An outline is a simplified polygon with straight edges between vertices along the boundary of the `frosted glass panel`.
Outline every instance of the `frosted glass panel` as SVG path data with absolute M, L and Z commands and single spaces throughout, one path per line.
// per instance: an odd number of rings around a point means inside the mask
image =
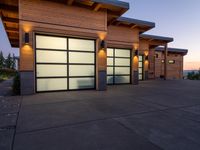
M 40 63 L 44 63 L 42 62 L 47 63 L 67 63 L 67 54 L 66 52 L 58 51 L 48 51 L 36 50 L 36 62 Z
M 115 67 L 115 74 L 130 74 L 130 67 Z
M 43 91 L 58 90 L 67 90 L 67 79 L 65 78 L 59 78 L 61 79 L 56 78 L 52 79 L 53 78 L 49 79 L 37 79 L 37 91 Z
M 113 75 L 113 67 L 107 67 L 107 74 Z
M 139 80 L 142 80 L 143 78 L 141 74 L 139 76 Z
M 139 72 L 140 74 L 143 73 L 143 69 L 141 68 L 139 68 Z
M 74 50 L 89 51 L 94 51 L 95 45 L 94 40 L 89 40 L 77 39 L 73 39 L 69 38 L 69 50 Z
M 107 65 L 112 66 L 113 66 L 113 58 L 107 58 Z
M 65 65 L 39 65 L 35 66 L 37 67 L 37 77 L 45 77 L 60 76 L 67 76 L 67 66 Z
M 109 48 L 107 48 L 107 56 L 112 56 L 113 58 L 113 49 Z
M 94 64 L 95 63 L 94 54 L 95 53 L 88 53 L 74 52 L 69 52 L 69 63 L 89 63 Z
M 143 67 L 143 62 L 139 62 L 139 67 Z
M 130 50 L 120 49 L 115 49 L 115 56 L 118 57 L 130 57 Z
M 130 59 L 116 58 L 115 59 L 115 65 L 118 66 L 130 66 Z
M 107 84 L 113 84 L 113 76 L 107 76 Z
M 115 76 L 115 83 L 130 83 L 130 76 Z
M 143 56 L 140 55 L 139 57 L 139 61 L 143 61 Z
M 94 78 L 70 78 L 69 81 L 69 89 L 81 89 L 94 88 Z
M 67 48 L 67 38 L 59 37 L 44 36 L 42 35 L 36 35 L 36 48 L 42 48 L 49 49 L 53 49 L 66 50 Z
M 94 70 L 95 72 L 94 65 L 69 65 L 69 75 L 72 76 L 94 76 Z

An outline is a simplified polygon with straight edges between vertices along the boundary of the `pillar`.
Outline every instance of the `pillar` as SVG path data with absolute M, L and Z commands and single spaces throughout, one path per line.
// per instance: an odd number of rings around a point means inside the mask
M 138 85 L 138 79 L 139 81 L 138 76 L 138 60 L 139 48 L 139 44 L 138 43 L 134 43 L 133 46 L 132 53 L 132 57 L 131 55 L 132 59 L 132 68 L 131 66 L 132 70 L 131 73 L 132 71 L 132 84 L 134 85 Z
M 164 47 L 164 61 L 165 59 L 164 64 L 164 80 L 168 79 L 167 78 L 167 67 L 168 61 L 167 57 L 168 53 L 167 46 L 168 48 L 167 43 Z
M 96 63 L 97 69 L 96 68 L 97 73 L 97 77 L 96 75 L 97 80 L 97 84 L 96 89 L 100 91 L 103 91 L 107 89 L 107 75 L 106 71 L 107 67 L 107 55 L 106 48 L 107 50 L 106 42 L 102 39 L 98 39 L 97 42 L 97 57 L 96 55 L 97 61 Z
M 20 69 L 19 67 L 20 75 L 20 87 L 21 95 L 25 95 L 34 94 L 35 92 L 35 88 L 34 71 L 34 58 L 33 41 L 33 33 L 30 26 L 28 26 L 21 21 L 19 23 L 20 30 L 19 28 L 19 36 L 20 42 L 19 46 L 20 52 Z M 25 33 L 28 33 L 29 40 L 26 44 L 25 41 Z

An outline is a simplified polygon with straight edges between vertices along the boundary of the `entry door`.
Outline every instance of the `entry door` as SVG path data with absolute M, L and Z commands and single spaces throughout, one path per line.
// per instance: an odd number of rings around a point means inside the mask
M 139 55 L 139 59 L 138 72 L 139 70 L 138 76 L 139 80 L 143 80 L 144 72 L 144 56 L 143 55 Z
M 95 40 L 90 40 L 74 38 L 63 37 L 44 35 L 36 35 L 36 92 L 47 91 L 73 90 L 82 89 L 94 89 L 95 87 Z
M 131 71 L 131 51 L 128 49 L 123 49 L 111 48 L 107 48 L 107 84 L 113 85 L 116 84 L 128 84 L 132 81 L 130 79 Z

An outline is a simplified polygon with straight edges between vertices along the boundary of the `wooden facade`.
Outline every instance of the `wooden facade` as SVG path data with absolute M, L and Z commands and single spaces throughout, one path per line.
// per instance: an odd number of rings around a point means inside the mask
M 125 2 L 115 1 L 110 1 L 102 0 L 102 2 L 95 0 L 82 1 L 76 0 L 58 0 L 60 1 L 52 0 L 1 0 L 0 5 L 0 14 L 6 31 L 12 47 L 19 47 L 20 51 L 20 72 L 31 72 L 33 77 L 35 74 L 35 53 L 36 47 L 35 34 L 39 33 L 41 34 L 61 36 L 82 38 L 83 39 L 92 39 L 96 41 L 96 63 L 96 90 L 106 89 L 105 76 L 106 76 L 107 60 L 106 48 L 112 48 L 131 49 L 131 79 L 133 84 L 137 84 L 138 78 L 138 56 L 137 52 L 145 57 L 144 62 L 144 79 L 155 79 L 162 75 L 164 75 L 171 79 L 174 78 L 178 79 L 182 78 L 183 60 L 183 55 L 179 54 L 169 53 L 165 50 L 165 53 L 161 52 L 156 52 L 155 49 L 158 46 L 165 46 L 167 49 L 167 44 L 174 40 L 171 38 L 141 35 L 145 32 L 155 27 L 155 23 L 138 20 L 129 18 L 119 17 L 129 9 L 129 4 Z M 163 59 L 167 62 L 172 59 L 176 61 L 176 64 L 159 63 Z M 24 42 L 26 32 L 29 36 L 29 42 L 28 44 Z M 23 77 L 22 81 L 25 85 L 28 79 Z M 104 47 L 101 46 L 102 41 L 106 41 Z M 35 85 L 33 84 L 31 90 L 34 90 Z M 158 58 L 154 57 L 158 54 Z M 99 85 L 103 83 L 105 85 Z

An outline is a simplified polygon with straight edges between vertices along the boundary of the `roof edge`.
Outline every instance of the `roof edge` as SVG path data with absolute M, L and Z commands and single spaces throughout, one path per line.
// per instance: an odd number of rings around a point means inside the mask
M 175 40 L 171 37 L 167 37 L 154 35 L 145 34 L 141 34 L 140 37 L 143 38 L 147 38 L 151 39 L 160 40 L 168 42 L 171 42 Z
M 141 20 L 132 18 L 124 17 L 120 17 L 116 20 L 119 21 L 126 22 L 136 24 L 136 25 L 147 26 L 151 28 L 154 28 L 155 27 L 155 23 L 153 22 Z
M 183 53 L 185 56 L 188 52 L 188 49 L 176 48 L 169 47 L 169 48 L 166 49 L 170 52 L 181 53 Z M 154 51 L 164 51 L 164 47 L 158 47 L 154 49 L 156 50 Z
M 128 10 L 129 8 L 129 3 L 127 2 L 116 0 L 92 0 L 92 2 L 100 3 L 105 4 L 116 6 L 124 8 Z

